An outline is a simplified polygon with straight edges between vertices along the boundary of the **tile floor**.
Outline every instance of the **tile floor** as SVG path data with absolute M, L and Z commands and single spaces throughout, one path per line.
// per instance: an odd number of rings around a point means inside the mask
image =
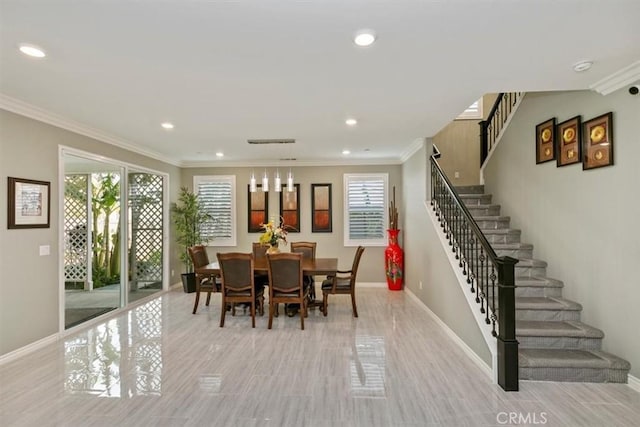
M 133 309 L 85 327 L 36 352 L 0 366 L 0 424 L 4 426 L 462 426 L 542 425 L 555 426 L 640 426 L 640 394 L 625 385 L 521 382 L 521 392 L 506 393 L 492 383 L 416 302 L 403 292 L 392 292 L 379 288 L 362 288 L 358 296 L 359 319 L 352 318 L 349 297 L 333 296 L 326 319 L 315 309 L 305 321 L 305 331 L 299 330 L 299 319 L 282 315 L 274 321 L 274 330 L 266 330 L 268 315 L 257 319 L 257 328 L 251 329 L 249 315 L 227 316 L 225 327 L 219 329 L 220 295 L 215 295 L 209 308 L 201 306 L 196 316 L 191 314 L 194 295 L 175 289 Z

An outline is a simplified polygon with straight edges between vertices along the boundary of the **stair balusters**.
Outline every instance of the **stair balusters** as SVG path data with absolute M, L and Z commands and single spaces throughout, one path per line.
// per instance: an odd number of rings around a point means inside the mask
M 507 256 L 501 257 L 497 256 L 459 196 L 457 192 L 438 164 L 437 159 L 440 155 L 434 146 L 435 154 L 430 157 L 431 169 L 431 204 L 449 244 L 470 286 L 470 291 L 476 293 L 476 301 L 480 306 L 480 312 L 484 314 L 486 323 L 492 326 L 492 334 L 497 338 L 498 360 L 498 383 L 506 391 L 518 391 L 518 342 L 515 336 L 515 278 L 514 267 L 518 260 Z

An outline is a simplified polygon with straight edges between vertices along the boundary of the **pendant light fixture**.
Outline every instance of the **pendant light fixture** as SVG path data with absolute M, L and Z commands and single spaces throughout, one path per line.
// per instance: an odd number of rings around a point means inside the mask
M 255 175 L 253 171 L 252 170 L 252 175 L 251 173 L 249 188 L 252 193 L 257 191 L 257 185 Z
M 262 188 L 263 192 L 268 192 L 269 190 L 269 179 L 266 170 L 266 168 L 262 179 Z
M 246 141 L 251 145 L 276 144 L 290 144 L 295 143 L 295 139 L 250 139 Z M 276 169 L 273 182 L 274 184 L 273 191 L 278 192 L 284 191 L 283 190 L 282 180 L 278 169 Z M 290 167 L 286 180 L 286 187 L 289 192 L 295 191 L 294 180 L 292 171 Z M 266 168 L 262 177 L 262 192 L 269 192 L 269 175 Z M 253 170 L 250 177 L 249 190 L 252 193 L 257 191 L 257 181 Z M 282 158 L 279 160 L 295 160 L 295 158 Z
M 292 192 L 295 190 L 293 180 L 293 175 L 290 168 L 290 170 L 287 176 L 287 190 L 288 192 Z
M 279 170 L 277 168 L 274 180 L 274 191 L 277 192 L 281 192 L 281 179 L 279 174 Z

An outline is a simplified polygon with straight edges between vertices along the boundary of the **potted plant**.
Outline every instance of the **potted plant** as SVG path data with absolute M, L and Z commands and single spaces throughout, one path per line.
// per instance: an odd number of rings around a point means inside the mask
M 176 234 L 176 242 L 180 248 L 180 259 L 185 267 L 185 271 L 182 275 L 182 280 L 184 291 L 188 293 L 195 292 L 196 288 L 195 274 L 192 262 L 188 252 L 188 248 L 197 245 L 205 244 L 208 240 L 202 233 L 202 226 L 213 219 L 211 215 L 205 210 L 197 194 L 193 193 L 187 187 L 181 187 L 179 198 L 177 203 L 172 204 L 171 210 Z

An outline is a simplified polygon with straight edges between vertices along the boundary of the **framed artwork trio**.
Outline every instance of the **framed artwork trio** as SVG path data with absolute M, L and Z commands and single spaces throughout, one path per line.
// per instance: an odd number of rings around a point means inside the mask
M 609 112 L 582 122 L 579 115 L 556 124 L 555 116 L 536 125 L 536 164 L 545 163 L 556 159 L 557 168 L 582 162 L 582 170 L 593 169 L 613 165 L 613 113 Z

